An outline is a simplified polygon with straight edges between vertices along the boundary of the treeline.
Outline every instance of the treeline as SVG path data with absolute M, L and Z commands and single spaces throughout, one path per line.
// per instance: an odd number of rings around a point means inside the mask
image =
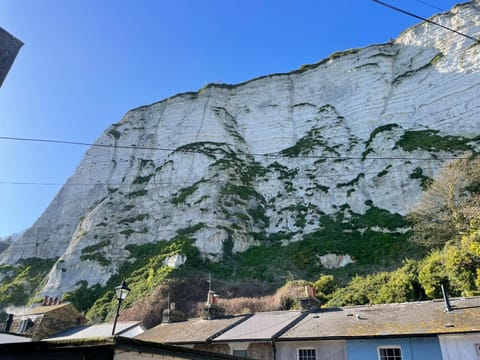
M 409 217 L 413 224 L 413 235 L 411 240 L 428 246 L 432 249 L 427 256 L 420 260 L 405 260 L 402 266 L 393 272 L 381 272 L 365 276 L 355 276 L 347 286 L 339 287 L 333 275 L 322 275 L 314 284 L 319 298 L 325 306 L 337 306 L 402 302 L 423 300 L 441 297 L 441 284 L 445 285 L 451 296 L 467 296 L 480 295 L 480 158 L 469 155 L 463 158 L 453 161 L 443 168 L 435 179 L 431 181 L 421 201 L 411 212 Z

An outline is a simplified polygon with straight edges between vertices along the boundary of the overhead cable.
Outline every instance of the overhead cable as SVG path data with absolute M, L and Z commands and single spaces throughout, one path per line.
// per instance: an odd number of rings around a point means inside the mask
M 250 155 L 259 157 L 274 158 L 304 158 L 321 159 L 344 160 L 399 160 L 422 161 L 442 161 L 459 159 L 460 157 L 451 156 L 439 157 L 415 157 L 393 156 L 346 156 L 304 155 L 297 155 L 293 156 L 288 154 L 282 154 L 282 152 L 276 152 L 272 153 L 266 153 L 262 154 L 258 153 L 247 153 L 244 155 Z M 197 153 L 202 154 L 205 152 L 195 149 L 188 149 L 180 147 L 175 149 L 171 148 L 157 147 L 150 147 L 130 145 L 131 146 L 125 145 L 103 144 L 72 141 L 45 139 L 33 138 L 12 137 L 0 136 L 0 140 L 24 141 L 29 142 L 54 143 L 60 144 L 77 145 L 103 148 L 118 149 L 141 150 L 162 151 L 173 152 L 178 151 L 188 153 Z M 218 143 L 218 145 L 234 146 L 234 145 L 226 143 Z M 217 152 L 218 154 L 222 154 L 224 152 Z M 212 154 L 216 153 L 215 151 L 211 151 Z
M 479 43 L 480 43 L 480 40 L 474 37 L 456 30 L 438 23 L 434 21 L 415 14 L 397 7 L 379 0 L 372 0 L 372 1 L 381 5 L 389 8 L 404 14 L 421 20 L 440 27 L 444 29 L 452 32 Z
M 428 2 L 421 0 L 413 0 L 416 2 L 427 6 L 442 12 L 447 12 L 448 10 L 441 8 Z

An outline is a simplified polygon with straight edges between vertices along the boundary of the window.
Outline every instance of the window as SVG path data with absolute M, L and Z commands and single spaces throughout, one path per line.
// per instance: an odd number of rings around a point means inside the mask
M 316 360 L 316 349 L 298 349 L 298 360 Z
M 382 348 L 378 348 L 379 358 L 379 360 L 402 360 L 401 348 L 399 347 L 380 347 Z
M 29 319 L 22 319 L 19 324 L 17 332 L 22 334 L 26 331 L 29 324 Z
M 247 351 L 245 350 L 233 350 L 232 355 L 240 358 L 246 358 L 247 356 Z

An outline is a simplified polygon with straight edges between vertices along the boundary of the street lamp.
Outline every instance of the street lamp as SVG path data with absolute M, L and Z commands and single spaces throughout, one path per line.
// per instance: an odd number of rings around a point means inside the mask
M 130 291 L 130 290 L 127 286 L 127 285 L 124 279 L 120 285 L 116 287 L 115 288 L 115 296 L 118 301 L 118 305 L 116 311 L 116 315 L 114 321 L 112 332 L 112 335 L 115 335 L 115 331 L 117 322 L 119 315 L 120 308 L 122 301 L 126 298 Z

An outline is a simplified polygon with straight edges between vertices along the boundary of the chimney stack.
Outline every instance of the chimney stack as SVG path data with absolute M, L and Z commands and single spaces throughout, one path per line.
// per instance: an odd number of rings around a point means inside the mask
M 316 295 L 315 290 L 313 286 L 305 286 L 305 297 L 300 299 L 300 306 L 302 310 L 312 310 L 317 308 L 320 306 L 320 302 L 316 297 Z
M 225 311 L 218 303 L 218 296 L 214 291 L 210 290 L 209 290 L 207 298 L 207 302 L 204 308 L 203 314 L 203 318 L 207 320 L 210 320 L 223 316 Z
M 162 323 L 169 323 L 182 321 L 186 320 L 185 314 L 181 311 L 180 310 L 176 310 L 175 307 L 176 307 L 175 302 L 171 302 L 170 304 L 170 308 L 165 309 L 163 312 Z
M 10 332 L 11 326 L 13 322 L 13 319 L 14 315 L 12 314 L 8 314 L 8 319 L 6 320 L 5 331 L 6 333 Z

